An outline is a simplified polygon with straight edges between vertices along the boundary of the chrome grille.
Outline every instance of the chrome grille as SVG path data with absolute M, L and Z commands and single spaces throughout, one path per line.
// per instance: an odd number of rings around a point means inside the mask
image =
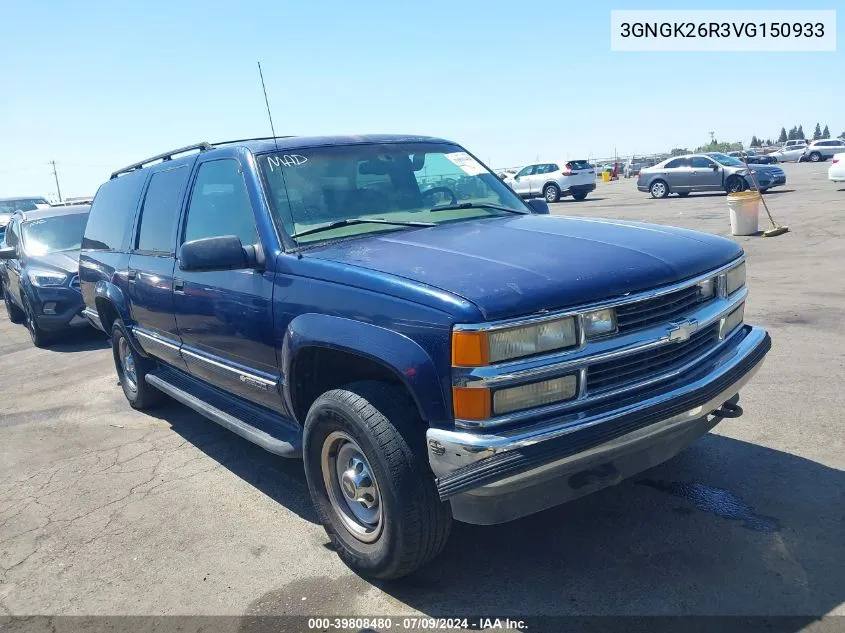
M 70 287 L 78 291 L 80 290 L 80 284 L 79 280 L 78 275 L 75 275 L 71 278 L 70 283 Z
M 588 365 L 586 387 L 590 394 L 620 387 L 646 379 L 653 378 L 659 375 L 676 369 L 704 354 L 719 341 L 719 326 L 718 322 L 694 334 L 686 342 L 663 345 L 654 349 L 628 355 L 621 358 Z
M 659 323 L 666 322 L 691 310 L 701 303 L 698 286 L 694 285 L 667 294 L 656 297 L 618 306 L 616 312 L 617 323 L 619 332 L 627 332 L 650 326 Z

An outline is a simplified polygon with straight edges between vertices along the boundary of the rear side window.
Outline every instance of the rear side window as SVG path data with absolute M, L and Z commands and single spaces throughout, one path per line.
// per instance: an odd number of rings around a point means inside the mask
M 253 212 L 239 163 L 231 158 L 201 163 L 191 196 L 184 235 L 184 241 L 191 241 L 204 238 L 236 235 L 244 245 L 255 244 L 258 240 Z
M 97 250 L 126 250 L 128 235 L 137 207 L 142 188 L 147 174 L 141 170 L 109 181 L 100 187 L 91 206 L 82 245 L 82 249 Z
M 186 165 L 175 168 L 156 172 L 152 176 L 143 202 L 135 248 L 139 251 L 154 253 L 172 253 L 174 249 L 176 227 L 178 220 L 182 195 L 189 173 Z

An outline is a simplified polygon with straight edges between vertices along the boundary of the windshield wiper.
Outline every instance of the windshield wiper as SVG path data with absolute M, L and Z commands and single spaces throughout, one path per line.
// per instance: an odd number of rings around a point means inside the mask
M 427 227 L 436 226 L 435 223 L 411 221 L 397 221 L 381 219 L 352 218 L 335 221 L 328 224 L 291 234 L 291 238 L 297 238 L 346 226 L 371 223 L 376 224 L 383 224 L 400 226 Z
M 522 211 L 504 206 L 490 203 L 474 203 L 468 202 L 466 203 L 462 203 L 450 205 L 437 206 L 430 209 L 431 212 L 449 210 L 472 209 L 474 208 L 498 210 L 516 214 L 528 214 L 528 211 Z

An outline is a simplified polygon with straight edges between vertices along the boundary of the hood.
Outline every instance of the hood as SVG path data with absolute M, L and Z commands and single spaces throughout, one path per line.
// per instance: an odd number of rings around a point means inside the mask
M 56 270 L 70 274 L 78 274 L 78 264 L 80 251 L 74 250 L 72 251 L 63 251 L 37 256 L 27 256 L 27 265 L 34 267 Z
M 345 241 L 304 251 L 304 256 L 365 268 L 409 279 L 450 292 L 474 303 L 489 320 L 529 314 L 548 309 L 556 309 L 619 296 L 680 281 L 726 264 L 740 255 L 742 250 L 731 240 L 678 228 L 623 221 L 552 216 L 525 215 L 505 218 L 487 218 Z

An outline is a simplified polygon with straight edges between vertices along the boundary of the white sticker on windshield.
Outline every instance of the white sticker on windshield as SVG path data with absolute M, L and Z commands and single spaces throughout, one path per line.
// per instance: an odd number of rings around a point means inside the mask
M 467 174 L 471 176 L 479 175 L 487 173 L 487 170 L 476 160 L 466 152 L 454 152 L 445 154 L 445 157 L 456 165 Z

